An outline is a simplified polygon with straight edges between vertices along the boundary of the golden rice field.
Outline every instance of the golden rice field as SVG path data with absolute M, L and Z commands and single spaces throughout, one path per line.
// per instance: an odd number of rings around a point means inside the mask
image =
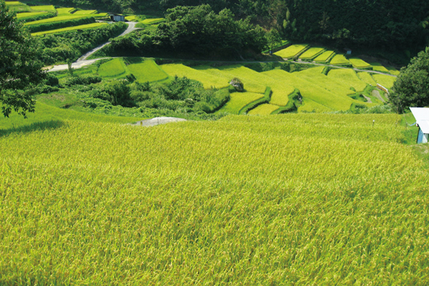
M 330 50 L 324 52 L 313 60 L 317 61 L 315 62 L 325 63 L 332 57 L 334 56 L 335 52 Z
M 308 45 L 295 44 L 290 46 L 275 53 L 274 54 L 279 56 L 283 58 L 292 58 L 297 56 L 309 47 Z
M 255 101 L 264 97 L 264 94 L 259 93 L 245 92 L 235 92 L 230 94 L 230 99 L 219 111 L 220 113 L 225 112 L 233 114 L 239 114 L 240 110 L 247 105 Z
M 409 147 L 402 144 L 404 127 L 396 124 L 401 118 L 397 115 L 288 114 L 269 116 L 228 116 L 218 121 L 186 122 L 145 128 L 120 124 L 72 120 L 64 120 L 22 128 L 23 121 L 0 133 L 0 220 L 0 285 L 60 285 L 67 284 L 115 285 L 122 284 L 145 285 L 288 285 L 425 285 L 429 283 L 427 189 L 429 174 L 423 162 Z
M 278 105 L 270 104 L 262 104 L 253 109 L 248 112 L 249 115 L 268 115 L 275 111 L 275 110 L 279 109 L 279 107 Z

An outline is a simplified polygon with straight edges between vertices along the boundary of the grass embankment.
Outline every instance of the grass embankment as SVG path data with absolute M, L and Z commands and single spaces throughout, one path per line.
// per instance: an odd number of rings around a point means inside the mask
M 228 117 L 216 122 L 188 122 L 148 128 L 89 122 L 67 121 L 45 130 L 35 129 L 30 132 L 11 132 L 0 137 L 0 188 L 2 195 L 0 214 L 2 223 L 0 245 L 0 283 L 4 285 L 29 284 L 90 284 L 94 285 L 131 284 L 187 285 L 194 284 L 296 284 L 346 284 L 405 285 L 429 283 L 427 255 L 429 249 L 425 203 L 428 199 L 427 189 L 429 174 L 423 161 L 410 148 L 399 143 L 404 137 L 396 115 L 352 115 L 293 114 L 260 117 L 242 116 Z

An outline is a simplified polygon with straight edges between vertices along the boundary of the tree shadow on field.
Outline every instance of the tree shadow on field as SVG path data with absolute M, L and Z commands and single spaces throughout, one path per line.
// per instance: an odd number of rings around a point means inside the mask
M 50 120 L 48 121 L 41 122 L 37 122 L 27 125 L 18 127 L 14 127 L 6 129 L 0 129 L 0 137 L 5 137 L 11 134 L 24 134 L 36 131 L 45 130 L 50 130 L 59 128 L 66 125 L 65 124 L 64 122 L 59 120 Z

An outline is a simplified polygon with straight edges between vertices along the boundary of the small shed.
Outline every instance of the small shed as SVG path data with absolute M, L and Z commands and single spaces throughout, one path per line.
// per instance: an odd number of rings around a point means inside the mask
M 415 107 L 410 107 L 410 109 L 412 113 L 415 118 L 419 128 L 418 138 L 417 139 L 417 143 L 427 143 L 429 140 L 429 108 Z
M 125 22 L 125 16 L 117 14 L 110 14 L 110 19 L 115 22 Z

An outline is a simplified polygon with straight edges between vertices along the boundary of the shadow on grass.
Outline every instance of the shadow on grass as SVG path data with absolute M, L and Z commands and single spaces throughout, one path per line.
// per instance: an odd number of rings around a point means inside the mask
M 18 133 L 24 134 L 36 131 L 43 130 L 50 130 L 59 128 L 66 125 L 63 121 L 55 120 L 49 120 L 51 121 L 37 122 L 25 126 L 15 127 L 14 127 L 6 129 L 0 129 L 0 137 L 4 137 L 9 135 L 12 134 L 20 134 Z

